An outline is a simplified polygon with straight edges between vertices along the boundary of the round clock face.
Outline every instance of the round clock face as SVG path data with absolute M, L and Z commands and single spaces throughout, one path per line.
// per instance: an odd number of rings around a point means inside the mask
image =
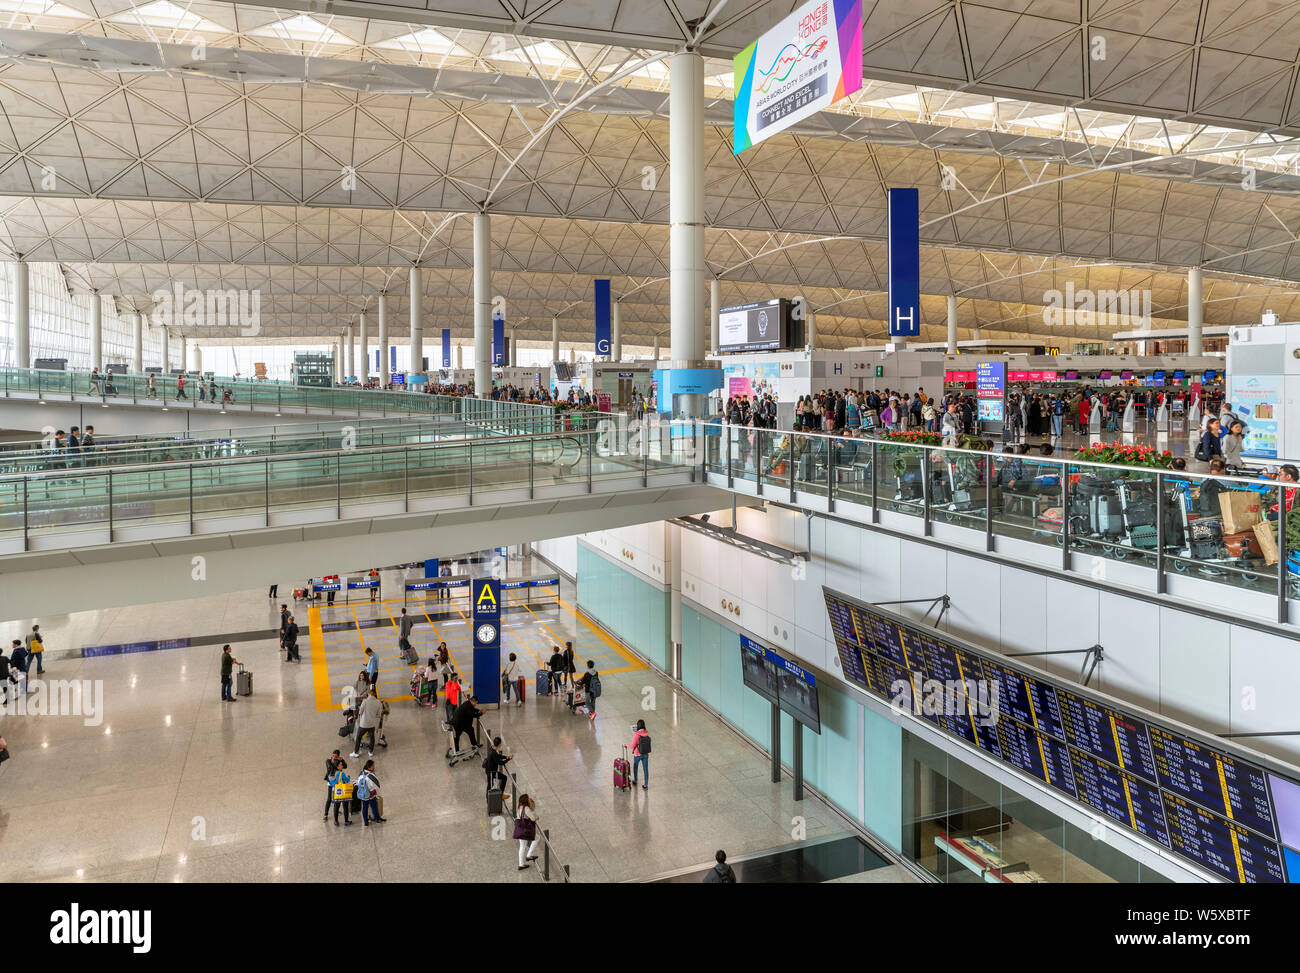
M 476 631 L 477 638 L 480 643 L 490 643 L 496 638 L 497 632 L 496 628 L 492 624 L 484 623 L 479 626 Z

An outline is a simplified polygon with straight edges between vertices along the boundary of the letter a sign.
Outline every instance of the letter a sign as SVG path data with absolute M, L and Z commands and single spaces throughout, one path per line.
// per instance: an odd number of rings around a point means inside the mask
M 501 592 L 499 578 L 476 579 L 472 586 L 473 600 L 472 606 L 473 628 L 473 667 L 472 690 L 481 703 L 500 703 L 500 602 Z

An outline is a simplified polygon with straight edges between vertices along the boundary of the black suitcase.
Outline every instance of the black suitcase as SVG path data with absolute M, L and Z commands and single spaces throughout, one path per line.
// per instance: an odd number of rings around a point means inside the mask
M 488 790 L 486 799 L 487 803 L 487 814 L 491 816 L 501 815 L 503 812 L 503 793 L 501 789 L 495 787 Z
M 1114 495 L 1093 495 L 1089 500 L 1090 512 L 1090 528 L 1092 533 L 1107 537 L 1119 537 L 1123 532 L 1123 526 L 1121 512 L 1121 508 L 1118 497 Z

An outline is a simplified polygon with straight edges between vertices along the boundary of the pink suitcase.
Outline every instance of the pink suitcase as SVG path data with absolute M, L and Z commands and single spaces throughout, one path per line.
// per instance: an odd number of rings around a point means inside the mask
M 628 749 L 626 744 L 623 748 L 623 756 L 615 759 L 614 764 L 613 780 L 615 788 L 627 791 L 631 786 L 631 766 L 627 756 Z

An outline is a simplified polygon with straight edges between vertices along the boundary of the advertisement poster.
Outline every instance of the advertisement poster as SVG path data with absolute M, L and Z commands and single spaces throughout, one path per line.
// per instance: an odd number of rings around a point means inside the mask
M 1246 431 L 1242 451 L 1243 456 L 1262 458 L 1277 458 L 1279 446 L 1280 380 L 1278 376 L 1232 375 L 1227 398 L 1232 405 L 1234 413 L 1241 418 L 1246 427 Z
M 724 369 L 728 397 L 746 396 L 759 397 L 769 394 L 778 399 L 779 363 L 747 363 L 746 364 L 726 365 Z
M 733 154 L 738 153 L 831 105 L 862 87 L 862 0 L 815 0 L 805 3 L 733 58 L 735 88 Z
M 719 315 L 719 351 L 723 353 L 746 351 L 779 349 L 785 346 L 789 312 L 788 302 L 777 299 L 759 304 L 752 304 L 721 309 Z

